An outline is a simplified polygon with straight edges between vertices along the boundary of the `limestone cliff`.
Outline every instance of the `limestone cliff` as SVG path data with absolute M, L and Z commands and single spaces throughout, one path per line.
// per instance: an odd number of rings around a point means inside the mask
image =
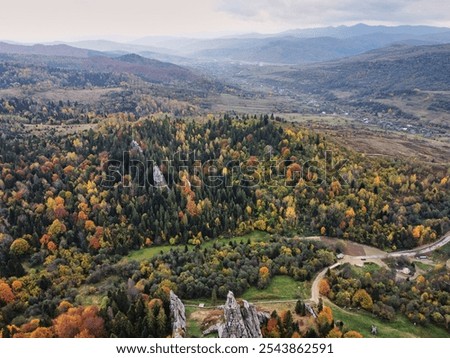
M 172 290 L 170 293 L 170 310 L 172 326 L 172 338 L 184 338 L 186 335 L 186 325 L 185 306 Z
M 256 307 L 244 300 L 241 305 L 236 301 L 234 294 L 230 291 L 227 296 L 227 300 L 223 308 L 223 321 L 215 325 L 204 332 L 205 335 L 215 331 L 217 331 L 219 338 L 261 338 L 262 336 L 260 326 L 263 322 L 266 316 L 257 312 Z

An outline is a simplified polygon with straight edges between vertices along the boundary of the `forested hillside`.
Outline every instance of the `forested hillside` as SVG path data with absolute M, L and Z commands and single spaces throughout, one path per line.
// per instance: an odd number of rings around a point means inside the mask
M 250 286 L 264 287 L 273 274 L 287 274 L 301 281 L 310 279 L 314 273 L 333 262 L 334 256 L 321 248 L 279 239 L 271 242 L 248 245 L 235 243 L 229 247 L 200 248 L 202 244 L 221 236 L 229 237 L 259 230 L 274 234 L 317 234 L 344 238 L 390 250 L 410 248 L 433 241 L 449 229 L 450 192 L 447 172 L 423 165 L 395 160 L 366 158 L 334 144 L 329 137 L 264 117 L 245 116 L 193 121 L 164 117 L 143 118 L 137 121 L 115 118 L 107 119 L 95 129 L 73 134 L 59 135 L 51 131 L 40 137 L 33 135 L 15 136 L 14 128 L 0 137 L 0 304 L 2 312 L 0 323 L 5 335 L 28 334 L 41 326 L 42 335 L 73 336 L 126 335 L 130 325 L 138 324 L 133 310 L 153 311 L 147 315 L 159 317 L 161 332 L 167 333 L 168 290 L 173 289 L 183 298 L 210 296 L 215 285 L 218 297 L 225 297 L 228 288 L 240 293 Z M 130 251 L 152 246 L 186 244 L 186 251 L 157 256 L 143 265 L 121 260 Z M 78 290 L 87 282 L 104 285 L 98 292 L 105 297 L 100 304 L 89 308 L 77 298 Z M 92 318 L 98 322 L 98 331 L 81 329 L 83 320 Z M 156 335 L 155 318 L 144 324 L 148 336 Z M 64 331 L 67 321 L 78 322 L 72 330 Z M 117 286 L 127 289 L 127 293 L 113 292 Z M 147 307 L 152 298 L 160 299 Z

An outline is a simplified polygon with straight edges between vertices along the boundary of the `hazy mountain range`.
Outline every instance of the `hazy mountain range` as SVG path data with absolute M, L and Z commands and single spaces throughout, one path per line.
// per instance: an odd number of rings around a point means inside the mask
M 397 44 L 417 46 L 450 43 L 450 28 L 423 26 L 398 26 L 394 27 L 359 25 L 292 30 L 276 34 L 265 35 L 259 34 L 250 34 L 224 38 L 210 39 L 177 38 L 169 37 L 147 37 L 124 43 L 102 40 L 84 41 L 68 43 L 58 43 L 45 45 L 24 46 L 0 43 L 0 53 L 34 54 L 55 56 L 84 57 L 104 56 L 113 57 L 134 53 L 147 58 L 179 64 L 187 64 L 195 62 L 239 62 L 253 64 L 301 64 L 328 61 L 356 55 L 369 51 Z

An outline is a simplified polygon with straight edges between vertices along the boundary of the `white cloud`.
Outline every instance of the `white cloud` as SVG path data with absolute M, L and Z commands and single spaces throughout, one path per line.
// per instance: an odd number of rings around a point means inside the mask
M 116 35 L 134 38 L 151 35 L 162 35 L 225 34 L 251 32 L 275 32 L 289 29 L 354 23 L 358 22 L 394 24 L 425 24 L 450 26 L 450 1 L 445 0 L 272 0 L 97 0 L 16 0 L 2 2 L 0 14 L 0 39 L 23 41 L 48 41 L 52 40 L 109 37 Z
M 212 0 L 181 1 L 177 0 L 34 0 L 15 0 L 2 3 L 0 14 L 0 38 L 23 40 L 44 40 L 114 35 L 137 37 L 151 35 L 175 34 L 180 35 L 208 31 L 223 31 L 222 19 L 230 18 L 230 16 L 216 11 Z
M 248 0 L 244 1 L 236 0 L 217 0 L 216 6 L 218 10 L 235 16 L 253 21 L 268 21 L 287 24 L 291 27 L 320 26 L 335 25 L 346 23 L 364 22 L 377 23 L 406 24 L 439 24 L 448 26 L 450 22 L 450 2 L 446 0 L 340 0 Z

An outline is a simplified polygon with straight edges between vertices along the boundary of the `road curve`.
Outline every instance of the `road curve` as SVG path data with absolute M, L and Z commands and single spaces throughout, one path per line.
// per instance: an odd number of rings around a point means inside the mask
M 396 257 L 405 256 L 410 257 L 418 255 L 426 254 L 434 251 L 442 247 L 450 242 L 450 231 L 437 241 L 433 243 L 418 247 L 414 249 L 395 252 L 379 255 L 357 256 L 359 258 L 364 259 L 382 259 L 390 257 Z
M 391 257 L 399 257 L 403 256 L 412 257 L 418 255 L 426 254 L 436 250 L 442 247 L 450 242 L 450 232 L 448 232 L 437 241 L 433 243 L 418 247 L 414 249 L 382 254 L 377 255 L 373 255 L 355 256 L 346 255 L 343 260 L 336 263 L 322 270 L 315 278 L 312 284 L 311 291 L 311 296 L 310 301 L 318 304 L 320 296 L 319 287 L 320 280 L 324 277 L 328 269 L 333 269 L 339 266 L 344 263 L 349 262 L 349 258 L 359 259 L 360 261 L 385 259 Z M 369 247 L 365 245 L 361 245 L 364 247 Z

